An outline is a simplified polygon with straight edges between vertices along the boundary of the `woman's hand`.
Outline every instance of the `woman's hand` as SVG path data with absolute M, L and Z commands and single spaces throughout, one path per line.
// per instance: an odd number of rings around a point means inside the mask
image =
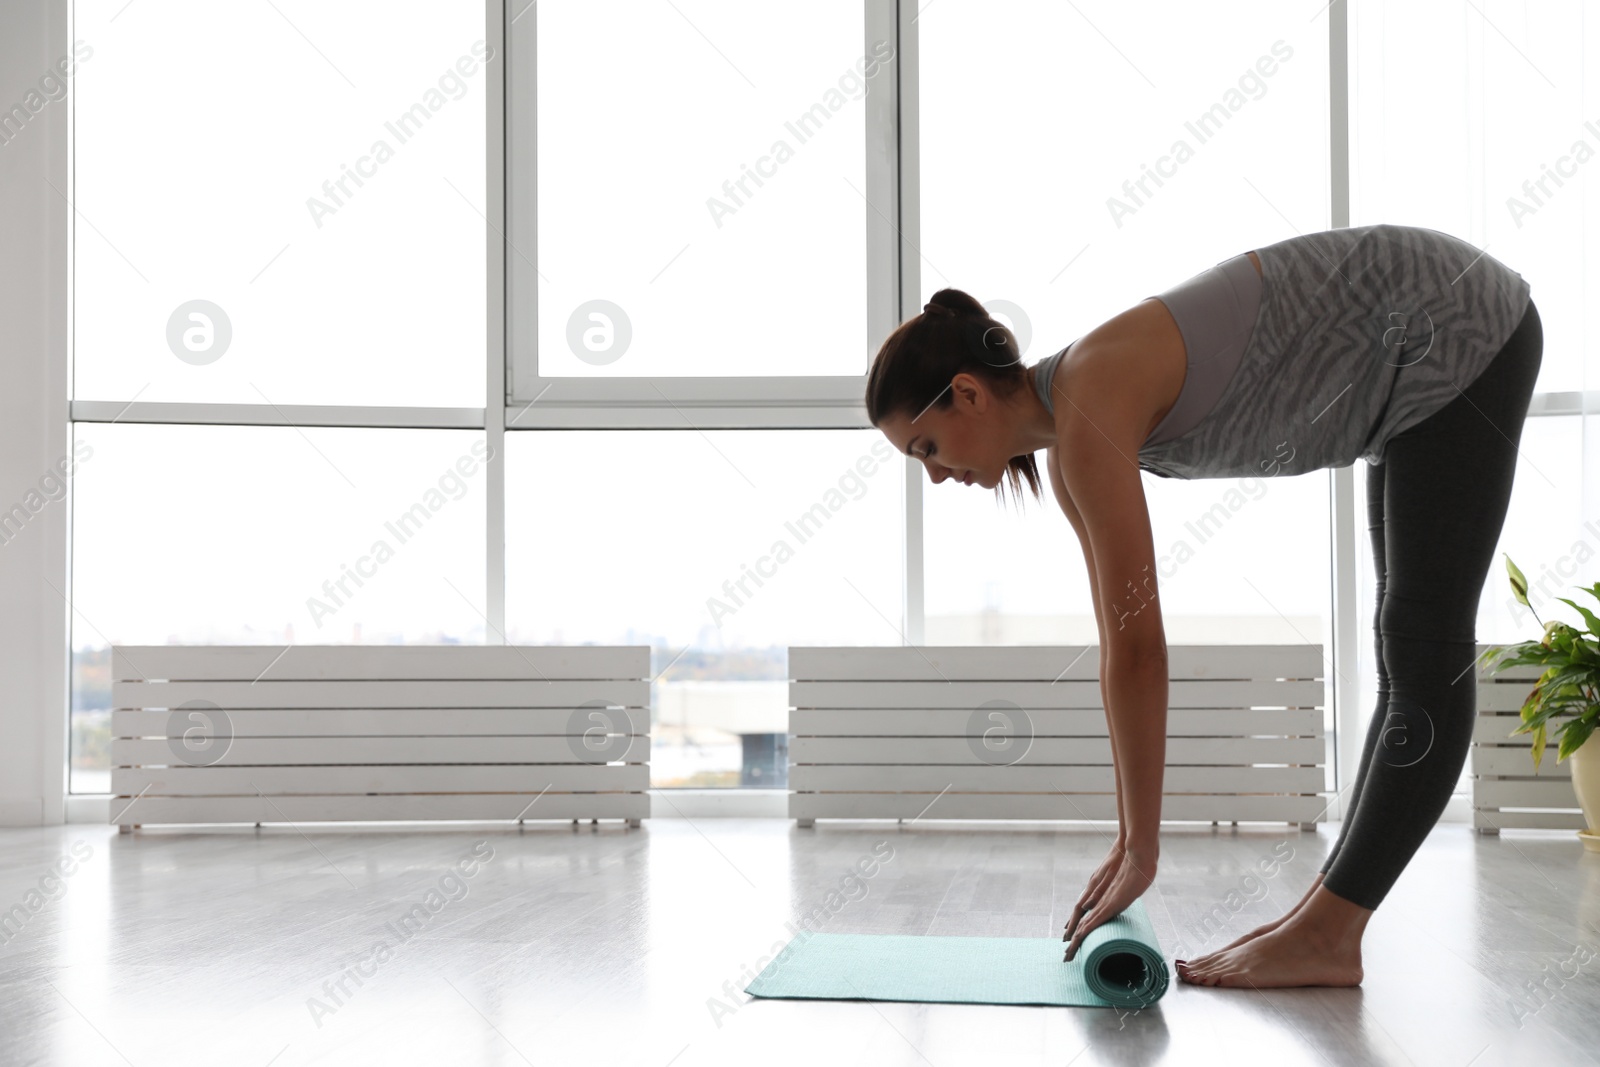
M 1085 912 L 1099 896 L 1102 889 L 1109 884 L 1120 868 L 1126 855 L 1126 849 L 1124 839 L 1119 835 L 1105 859 L 1089 880 L 1088 885 L 1075 907 L 1065 928 L 1064 941 L 1070 940 Z
M 1063 961 L 1071 961 L 1084 938 L 1096 927 L 1114 918 L 1143 895 L 1153 882 L 1157 866 L 1158 854 L 1155 849 L 1125 846 L 1120 839 L 1092 878 L 1076 906 L 1062 940 L 1071 940 Z

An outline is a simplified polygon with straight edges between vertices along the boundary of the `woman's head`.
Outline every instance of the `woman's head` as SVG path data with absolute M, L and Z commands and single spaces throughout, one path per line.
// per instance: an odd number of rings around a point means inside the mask
M 1023 478 L 1037 498 L 1041 483 L 1032 451 L 1015 454 L 1014 403 L 1030 384 L 1012 331 L 986 313 L 979 301 L 959 289 L 946 288 L 936 292 L 920 314 L 902 323 L 882 345 L 867 376 L 866 403 L 869 420 L 902 450 L 924 462 L 935 484 L 951 477 L 998 490 L 1002 480 L 1008 480 L 1014 497 L 1020 501 Z

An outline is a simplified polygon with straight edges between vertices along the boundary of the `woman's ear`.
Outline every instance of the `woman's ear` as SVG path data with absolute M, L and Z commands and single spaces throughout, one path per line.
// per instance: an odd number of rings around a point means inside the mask
M 957 405 L 970 408 L 976 412 L 982 412 L 986 409 L 989 398 L 989 392 L 982 382 L 972 374 L 962 371 L 953 377 L 951 385 L 953 398 Z

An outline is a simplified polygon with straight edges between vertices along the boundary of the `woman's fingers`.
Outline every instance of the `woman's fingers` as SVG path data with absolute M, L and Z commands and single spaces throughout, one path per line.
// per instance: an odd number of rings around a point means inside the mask
M 1064 940 L 1068 939 L 1086 911 L 1091 907 L 1099 892 L 1100 875 L 1098 873 L 1092 877 L 1088 886 L 1076 905 L 1066 926 Z
M 1121 899 L 1126 891 L 1126 883 L 1119 876 L 1107 889 L 1083 919 L 1069 945 L 1064 956 L 1064 962 L 1071 962 L 1085 937 L 1098 926 L 1119 914 L 1126 908 L 1128 902 Z
M 1087 912 L 1104 896 L 1104 891 L 1117 876 L 1122 867 L 1126 853 L 1120 845 L 1115 845 L 1100 866 L 1091 876 L 1065 927 L 1063 941 L 1070 940 Z
M 1070 942 L 1063 961 L 1071 961 L 1086 936 L 1099 926 L 1115 918 L 1143 895 L 1154 879 L 1154 862 L 1145 862 L 1144 869 L 1130 857 L 1118 867 L 1115 875 L 1096 898 L 1089 911 L 1075 923 L 1075 930 L 1069 931 Z
M 1072 962 L 1082 939 L 1089 932 L 1098 924 L 1097 917 L 1091 919 L 1090 923 L 1084 927 L 1079 936 L 1073 939 L 1066 949 L 1063 958 L 1063 962 Z
M 1119 863 L 1108 858 L 1090 877 L 1083 893 L 1080 897 L 1075 914 L 1082 911 L 1096 898 L 1103 887 L 1115 873 Z
M 1080 904 L 1078 908 L 1074 913 L 1072 920 L 1067 925 L 1062 940 L 1070 941 L 1078 925 L 1085 915 L 1089 914 L 1095 906 L 1096 901 L 1090 901 L 1086 904 Z
M 1083 940 L 1090 932 L 1104 921 L 1104 916 L 1111 913 L 1111 909 L 1107 906 L 1098 905 L 1086 915 L 1082 925 L 1068 946 L 1064 955 L 1064 962 L 1071 962 Z M 1103 898 L 1102 904 L 1106 903 Z
M 1068 940 L 1084 915 L 1100 897 L 1103 889 L 1113 876 L 1113 871 L 1103 867 L 1092 876 L 1088 886 L 1078 902 L 1066 927 L 1063 940 Z
M 1083 913 L 1090 908 L 1098 897 L 1106 879 L 1103 873 L 1097 872 L 1090 880 L 1087 887 L 1077 903 L 1068 924 L 1069 931 L 1080 919 Z

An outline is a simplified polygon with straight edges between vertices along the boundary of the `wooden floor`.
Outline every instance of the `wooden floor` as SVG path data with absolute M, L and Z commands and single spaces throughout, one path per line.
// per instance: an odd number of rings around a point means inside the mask
M 1255 992 L 1174 985 L 1157 1007 L 1133 1015 L 1097 1009 L 746 1000 L 740 992 L 751 966 L 789 938 L 785 923 L 828 903 L 830 889 L 849 887 L 820 931 L 1055 937 L 1107 843 L 1099 830 L 935 824 L 824 824 L 805 832 L 782 820 L 662 819 L 630 832 L 617 823 L 350 832 L 282 827 L 198 833 L 156 829 L 121 837 L 98 825 L 0 831 L 0 909 L 20 905 L 26 922 L 0 949 L 0 1064 L 266 1067 L 310 1063 L 496 1065 L 870 1064 L 874 1067 L 1027 1064 L 1437 1064 L 1446 1067 L 1596 1063 L 1600 1042 L 1600 861 L 1566 832 L 1518 831 L 1483 838 L 1456 824 L 1438 827 L 1369 926 L 1362 989 Z M 1284 826 L 1176 829 L 1165 834 L 1159 876 L 1145 903 L 1167 950 L 1220 945 L 1279 913 L 1305 891 L 1338 828 L 1303 834 Z M 845 876 L 875 850 L 892 856 L 850 889 Z M 46 877 L 73 849 L 85 858 L 57 885 Z M 448 872 L 476 846 L 484 859 L 457 883 Z M 399 920 L 420 903 L 410 933 Z

